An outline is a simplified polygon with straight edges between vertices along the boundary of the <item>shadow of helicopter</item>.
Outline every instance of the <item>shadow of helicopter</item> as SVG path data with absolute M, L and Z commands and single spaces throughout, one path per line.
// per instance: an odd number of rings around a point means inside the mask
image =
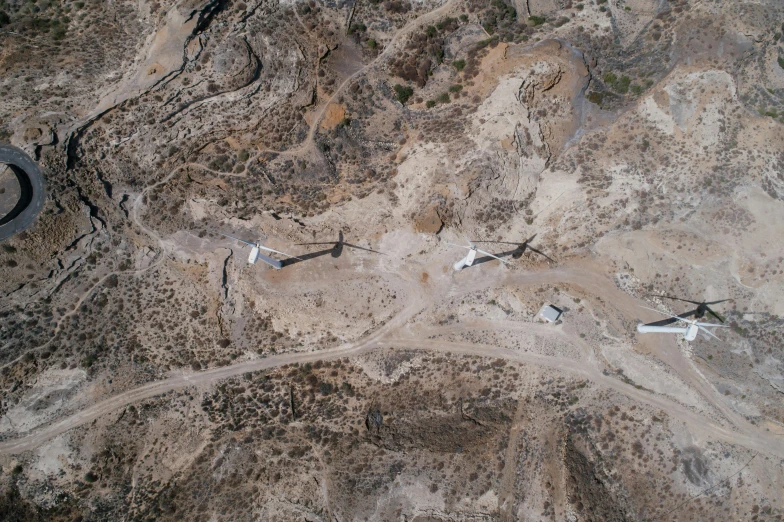
M 693 316 L 697 319 L 703 318 L 707 313 L 718 319 L 721 323 L 725 322 L 724 318 L 712 310 L 709 305 L 713 305 L 733 300 L 731 299 L 726 299 L 710 302 L 698 302 L 670 296 L 662 295 L 656 295 L 648 294 L 650 296 L 675 300 L 697 305 L 697 308 L 677 315 L 678 319 L 674 317 L 646 324 L 645 326 L 665 326 L 677 322 L 681 318 L 687 318 Z
M 298 256 L 298 258 L 288 258 L 282 261 L 282 266 L 284 267 L 292 265 L 301 262 L 313 259 L 332 253 L 333 249 L 327 249 L 303 255 Z
M 330 255 L 334 258 L 339 258 L 342 254 L 345 247 L 366 251 L 383 255 L 386 255 L 384 253 L 371 249 L 347 243 L 344 240 L 342 231 L 339 231 L 338 242 L 319 242 L 301 243 L 296 245 L 302 246 L 319 245 L 332 245 L 332 248 L 322 250 L 299 256 L 299 259 L 295 258 L 286 259 L 283 263 L 283 266 L 286 266 L 316 258 L 326 255 Z
M 534 252 L 544 257 L 554 264 L 554 260 L 539 250 L 530 245 L 530 242 L 535 238 L 537 234 L 534 234 L 533 236 L 521 243 L 517 242 L 493 241 L 474 241 L 474 243 L 486 243 L 503 244 L 516 245 L 515 249 L 495 254 L 496 257 L 503 257 L 510 256 L 514 259 L 519 259 L 528 251 Z M 473 261 L 474 265 L 485 263 L 493 260 L 493 258 L 488 256 L 484 256 Z

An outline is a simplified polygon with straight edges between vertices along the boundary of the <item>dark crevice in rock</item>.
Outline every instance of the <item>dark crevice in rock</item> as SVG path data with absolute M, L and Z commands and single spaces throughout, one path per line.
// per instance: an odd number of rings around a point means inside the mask
M 64 284 L 73 278 L 75 274 L 79 272 L 80 267 L 70 273 L 52 289 L 49 295 L 51 295 L 50 296 L 55 294 L 61 289 Z
M 214 18 L 225 6 L 225 0 L 212 0 L 201 9 L 194 10 L 188 19 L 189 21 L 198 14 L 198 20 L 191 34 L 186 39 L 183 48 L 183 61 L 181 66 L 165 76 L 149 88 L 138 95 L 124 100 L 119 104 L 114 105 L 88 119 L 68 135 L 65 146 L 66 158 L 66 170 L 72 170 L 78 160 L 78 149 L 80 141 L 86 130 L 90 128 L 92 124 L 119 105 L 135 98 L 140 98 L 160 86 L 168 83 L 180 74 L 188 61 L 187 54 L 187 48 L 193 38 L 198 36 L 207 29 Z
M 262 65 L 261 61 L 246 39 L 244 39 L 247 48 L 249 60 L 249 65 L 254 68 L 250 76 L 250 79 L 238 87 L 221 91 L 196 98 L 190 101 L 179 104 L 177 109 L 161 119 L 161 123 L 166 122 L 185 111 L 196 104 L 221 96 L 234 92 L 240 91 L 258 81 L 261 75 Z M 258 89 L 248 94 L 251 96 L 260 90 Z
M 104 179 L 100 171 L 96 169 L 96 174 L 97 178 L 102 185 L 108 198 L 111 199 L 112 197 L 112 186 L 110 182 Z
M 246 14 L 240 19 L 240 23 L 244 23 L 254 15 L 257 11 L 264 3 L 265 2 L 261 1 L 256 3 L 253 7 L 253 8 L 246 12 Z
M 72 250 L 75 249 L 79 242 L 85 237 L 86 237 L 91 234 L 95 231 L 94 226 L 93 229 L 89 232 L 81 235 L 74 239 L 70 244 L 65 247 L 64 252 L 67 252 Z
M 119 203 L 119 207 L 123 212 L 126 218 L 130 217 L 129 216 L 129 212 L 127 208 L 126 209 L 125 204 L 128 200 L 129 196 L 128 194 L 123 194 L 121 199 Z
M 228 290 L 227 279 L 228 281 L 227 267 L 230 260 L 233 255 L 233 250 L 230 250 L 229 255 L 225 259 L 223 264 L 222 273 L 222 280 L 223 298 L 226 299 L 228 295 Z
M 90 118 L 67 136 L 65 145 L 66 159 L 66 170 L 72 170 L 79 158 L 78 151 L 80 140 L 86 130 L 90 128 L 95 121 L 96 121 L 112 110 L 113 110 L 115 106 L 113 106 L 105 110 Z
M 98 216 L 98 212 L 100 211 L 100 207 L 96 205 L 86 196 L 82 193 L 81 188 L 77 185 L 76 187 L 79 200 L 86 205 L 89 209 L 90 217 L 95 219 L 101 223 L 104 228 L 107 228 L 106 222 Z M 95 231 L 94 227 L 92 232 Z
M 564 461 L 568 471 L 567 482 L 569 493 L 569 501 L 582 519 L 589 520 L 600 520 L 608 522 L 626 522 L 632 519 L 614 496 L 606 483 L 609 479 L 600 468 L 593 463 L 577 446 L 577 442 L 572 435 L 568 435 L 566 440 Z
M 226 4 L 225 0 L 212 0 L 199 10 L 194 10 L 191 14 L 188 20 L 192 19 L 194 15 L 198 13 L 198 17 L 196 25 L 193 32 L 195 34 L 201 33 L 207 29 L 214 18 L 220 11 L 224 9 Z

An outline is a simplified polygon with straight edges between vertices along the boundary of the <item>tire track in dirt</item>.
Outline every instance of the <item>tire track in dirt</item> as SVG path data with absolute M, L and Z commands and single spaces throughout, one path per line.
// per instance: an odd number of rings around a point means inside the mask
M 591 381 L 595 384 L 622 394 L 638 402 L 664 411 L 672 417 L 686 424 L 695 433 L 706 439 L 717 439 L 736 444 L 764 453 L 784 457 L 784 439 L 754 430 L 753 434 L 734 431 L 667 399 L 636 388 L 587 366 L 585 362 L 559 357 L 546 356 L 528 352 L 520 352 L 485 344 L 419 339 L 417 344 L 411 339 L 389 339 L 383 346 L 388 347 L 415 350 L 425 350 L 464 355 L 474 355 L 484 357 L 492 357 L 546 367 Z
M 423 338 L 428 329 L 422 332 L 406 327 L 409 320 L 449 293 L 446 287 L 422 287 L 415 272 L 398 274 L 412 291 L 408 299 L 408 305 L 379 328 L 361 340 L 336 348 L 313 352 L 299 352 L 258 359 L 196 373 L 184 372 L 116 395 L 62 419 L 40 427 L 17 439 L 0 442 L 0 453 L 17 453 L 33 449 L 48 440 L 79 426 L 92 422 L 102 416 L 134 403 L 186 387 L 204 386 L 248 372 L 270 369 L 293 363 L 302 363 L 357 356 L 384 348 L 393 348 L 444 352 L 485 357 L 495 357 L 527 364 L 532 364 L 575 375 L 625 395 L 634 400 L 665 411 L 672 417 L 688 425 L 692 431 L 705 438 L 721 440 L 784 458 L 784 439 L 762 431 L 745 422 L 736 424 L 740 431 L 735 431 L 666 398 L 654 395 L 606 375 L 585 361 L 512 350 L 487 344 L 445 341 Z M 488 284 L 487 277 L 478 277 L 469 284 L 461 286 L 458 295 L 472 292 L 478 289 L 513 284 L 540 284 L 549 282 L 575 285 L 623 303 L 637 303 L 636 299 L 620 291 L 607 279 L 580 268 L 562 268 L 549 271 L 507 275 Z M 574 336 L 552 330 L 551 335 L 566 336 L 575 343 L 585 343 Z M 547 335 L 545 328 L 532 328 L 537 335 Z
M 525 401 L 519 399 L 517 409 L 511 426 L 509 432 L 507 445 L 504 456 L 504 464 L 500 486 L 498 506 L 502 522 L 514 521 L 514 509 L 516 501 L 515 488 L 517 475 L 518 443 L 518 438 L 523 427 L 523 419 L 525 412 Z

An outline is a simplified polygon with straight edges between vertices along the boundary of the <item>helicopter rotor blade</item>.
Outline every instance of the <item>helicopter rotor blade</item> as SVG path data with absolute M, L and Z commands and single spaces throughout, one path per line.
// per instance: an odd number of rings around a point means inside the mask
M 264 246 L 258 245 L 258 248 L 271 252 L 286 256 L 287 257 L 295 259 L 302 261 L 304 261 L 304 260 L 298 257 L 290 255 L 280 251 L 275 250 L 271 248 Z
M 698 327 L 702 332 L 706 333 L 710 336 L 719 341 L 721 341 L 721 339 L 714 334 L 714 333 L 703 327 L 698 325 Z
M 223 236 L 246 244 L 252 246 L 256 247 L 256 244 L 254 243 L 249 242 L 233 236 L 221 233 Z
M 507 264 L 509 263 L 505 260 L 501 258 L 489 253 L 482 250 L 477 249 L 477 253 L 478 252 L 482 254 L 498 260 L 505 264 Z
M 660 311 L 653 308 L 648 307 L 640 305 L 641 308 L 644 308 L 658 313 L 662 315 L 668 316 L 676 321 L 681 320 L 688 322 L 685 318 L 674 315 L 669 313 L 663 312 Z
M 521 247 L 524 244 L 517 242 L 498 241 L 484 240 L 472 240 L 472 243 L 486 243 L 499 244 L 516 245 Z
M 472 243 L 486 243 L 501 244 L 516 245 L 523 249 L 527 248 L 531 248 L 529 244 L 539 233 L 534 234 L 534 235 L 522 242 L 497 241 L 487 240 L 471 240 Z
M 460 245 L 448 242 L 447 243 L 448 245 L 456 247 L 463 248 L 470 250 L 474 249 L 473 248 L 473 246 L 469 247 L 469 246 Z

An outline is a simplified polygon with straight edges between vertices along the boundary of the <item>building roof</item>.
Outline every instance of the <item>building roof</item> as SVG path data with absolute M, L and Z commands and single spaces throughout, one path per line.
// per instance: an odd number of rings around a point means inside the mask
M 558 320 L 562 314 L 562 310 L 552 305 L 546 305 L 539 311 L 539 317 L 549 322 L 554 322 Z

